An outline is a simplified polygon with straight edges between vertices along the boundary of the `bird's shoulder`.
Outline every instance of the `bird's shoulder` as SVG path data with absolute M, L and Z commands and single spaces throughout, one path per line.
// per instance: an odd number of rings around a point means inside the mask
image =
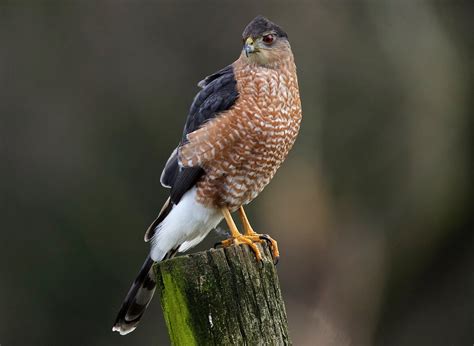
M 225 77 L 234 76 L 234 69 L 233 65 L 229 65 L 212 74 L 207 76 L 197 84 L 199 87 L 203 89 L 215 80 Z

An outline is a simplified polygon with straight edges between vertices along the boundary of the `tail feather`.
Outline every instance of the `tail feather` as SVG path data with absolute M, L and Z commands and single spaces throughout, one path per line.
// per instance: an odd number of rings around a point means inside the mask
M 124 335 L 134 331 L 153 297 L 156 288 L 157 280 L 153 267 L 154 261 L 161 261 L 172 257 L 178 252 L 186 250 L 200 242 L 222 219 L 222 215 L 218 209 L 209 208 L 199 203 L 196 199 L 196 187 L 185 193 L 179 204 L 174 205 L 169 198 L 163 207 L 158 217 L 149 228 L 145 236 L 146 241 L 152 240 L 151 250 L 129 291 L 120 309 L 112 330 Z
M 154 295 L 156 284 L 156 276 L 153 269 L 154 262 L 149 255 L 143 265 L 137 277 L 131 287 L 122 305 L 118 314 L 112 330 L 118 332 L 122 335 L 132 332 L 137 326 L 146 309 Z
M 151 240 L 155 234 L 156 230 L 159 225 L 166 217 L 170 212 L 173 207 L 173 203 L 170 202 L 170 198 L 169 197 L 163 206 L 158 216 L 152 223 L 148 228 L 145 234 L 144 238 L 145 242 L 147 242 Z

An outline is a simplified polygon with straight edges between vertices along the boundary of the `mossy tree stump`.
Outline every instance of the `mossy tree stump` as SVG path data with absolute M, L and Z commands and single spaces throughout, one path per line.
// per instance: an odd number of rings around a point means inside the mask
M 278 281 L 277 273 L 267 246 L 262 247 L 263 260 L 258 262 L 248 246 L 233 246 L 223 249 L 214 249 L 204 252 L 179 257 L 159 263 L 155 268 L 158 278 L 158 289 L 160 293 L 161 303 L 172 344 L 177 345 L 203 345 L 214 344 L 285 345 L 290 344 L 286 313 Z

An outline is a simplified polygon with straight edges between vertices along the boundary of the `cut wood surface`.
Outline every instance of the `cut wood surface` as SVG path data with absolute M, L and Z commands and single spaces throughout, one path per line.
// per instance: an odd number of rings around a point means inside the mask
M 155 269 L 158 277 L 158 287 L 163 311 L 172 344 L 181 345 L 237 344 L 260 345 L 290 345 L 286 313 L 275 268 L 268 246 L 262 248 L 263 260 L 257 263 L 255 255 L 247 246 L 233 246 L 223 249 L 216 249 L 166 260 L 156 265 Z

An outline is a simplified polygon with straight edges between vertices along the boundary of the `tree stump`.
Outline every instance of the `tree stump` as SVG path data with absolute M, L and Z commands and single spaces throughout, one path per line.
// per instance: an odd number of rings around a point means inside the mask
M 248 246 L 233 246 L 223 249 L 216 249 L 166 260 L 156 265 L 155 269 L 157 274 L 162 308 L 172 344 L 177 345 L 206 345 L 211 344 L 286 345 L 290 344 L 286 313 L 275 268 L 268 247 L 258 245 L 262 249 L 263 259 L 260 263 Z

